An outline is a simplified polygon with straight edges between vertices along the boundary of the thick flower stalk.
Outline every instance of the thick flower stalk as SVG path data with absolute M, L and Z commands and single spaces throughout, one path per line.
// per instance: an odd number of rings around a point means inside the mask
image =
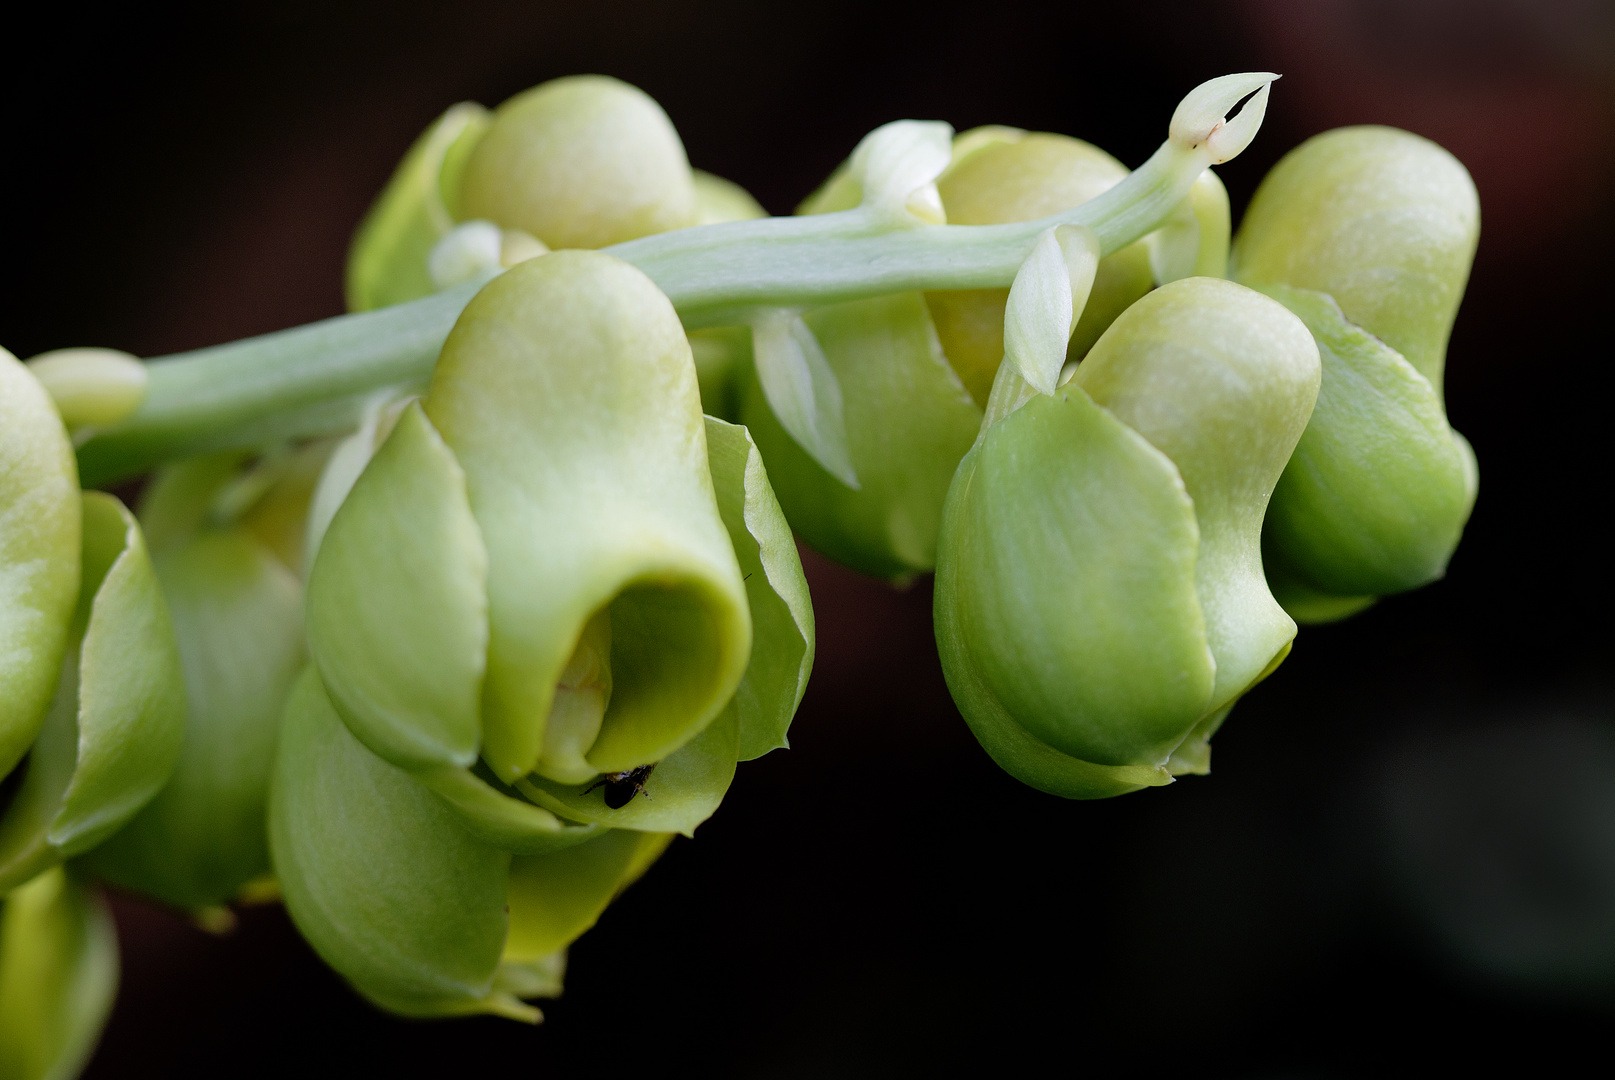
M 404 405 L 318 540 L 307 601 L 308 640 L 317 671 L 306 674 L 290 705 L 271 812 L 274 858 L 292 915 L 321 954 L 374 1001 L 414 1015 L 486 1010 L 532 1018 L 516 998 L 538 994 L 560 976 L 558 954 L 677 832 L 689 833 L 716 808 L 739 762 L 781 746 L 811 665 L 814 632 L 800 563 L 746 431 L 702 416 L 692 354 L 670 303 L 639 271 L 606 255 L 562 251 L 518 266 L 481 290 L 450 335 L 423 400 Z M 380 422 L 351 445 L 362 455 L 379 437 Z M 377 874 L 402 877 L 376 903 Z
M 1128 308 L 1101 337 L 1072 377 L 1051 394 L 1038 394 L 1007 361 L 1000 369 L 979 440 L 961 464 L 950 491 L 939 551 L 935 605 L 936 636 L 950 690 L 974 733 L 1001 767 L 1035 787 L 1071 798 L 1103 797 L 1169 781 L 1174 773 L 1207 769 L 1208 740 L 1236 699 L 1283 660 L 1296 628 L 1267 591 L 1259 541 L 1268 497 L 1308 420 L 1319 386 L 1318 351 L 1303 322 L 1271 299 L 1218 278 L 1187 278 L 1160 288 Z M 1053 364 L 1063 359 L 1063 336 L 1051 340 Z M 1069 334 L 1069 302 L 1055 327 Z
M 1233 277 L 1282 301 L 1306 322 L 1319 343 L 1324 371 L 1318 406 L 1274 496 L 1264 541 L 1268 572 L 1285 607 L 1305 622 L 1338 618 L 1371 603 L 1374 597 L 1421 586 L 1443 575 L 1474 502 L 1479 478 L 1472 449 L 1447 423 L 1441 390 L 1446 344 L 1477 245 L 1479 201 L 1467 171 L 1449 153 L 1427 140 L 1389 127 L 1356 127 L 1324 133 L 1287 154 L 1264 179 L 1239 230 L 1232 259 Z
M 861 201 L 855 209 L 791 218 L 736 220 L 663 232 L 612 245 L 609 253 L 640 268 L 672 302 L 686 330 L 720 327 L 766 328 L 776 346 L 758 353 L 771 406 L 793 438 L 830 470 L 856 480 L 847 463 L 839 390 L 792 313 L 806 308 L 909 291 L 1007 288 L 1042 235 L 1059 224 L 1088 227 L 1106 256 L 1175 221 L 1205 168 L 1241 153 L 1259 128 L 1273 74 L 1253 73 L 1212 80 L 1183 99 L 1162 148 L 1124 181 L 1078 207 L 1031 222 L 973 226 L 936 224 L 934 182 L 951 160 L 948 126 L 901 121 L 873 132 L 860 159 Z M 136 408 L 86 435 L 78 457 L 86 481 L 102 484 L 165 461 L 214 449 L 263 446 L 281 440 L 353 430 L 379 390 L 415 391 L 424 385 L 451 325 L 484 278 L 474 274 L 466 283 L 410 302 L 150 363 L 148 384 Z M 698 218 L 742 216 L 747 199 L 721 184 L 696 184 L 716 192 Z M 495 264 L 483 263 L 483 276 L 507 262 L 502 246 Z M 1224 116 L 1250 95 L 1233 119 Z

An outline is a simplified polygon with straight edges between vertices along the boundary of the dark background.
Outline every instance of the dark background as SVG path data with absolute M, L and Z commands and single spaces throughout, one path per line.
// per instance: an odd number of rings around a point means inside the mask
M 1160 142 L 1176 99 L 1205 77 L 1252 68 L 1283 72 L 1257 144 L 1222 171 L 1238 212 L 1271 162 L 1306 136 L 1341 123 L 1394 123 L 1447 145 L 1475 174 L 1484 213 L 1480 254 L 1449 352 L 1449 410 L 1482 461 L 1481 499 L 1446 580 L 1334 627 L 1304 630 L 1290 661 L 1239 707 L 1216 743 L 1216 774 L 1103 803 L 1070 803 L 1020 787 L 979 751 L 946 696 L 930 635 L 928 583 L 901 593 L 808 557 L 820 633 L 818 665 L 787 751 L 744 766 L 718 816 L 673 850 L 574 947 L 567 992 L 536 1031 L 496 1019 L 410 1024 L 374 1012 L 322 967 L 276 908 L 247 911 L 235 933 L 215 939 L 138 900 L 116 900 L 126 965 L 120 1002 L 89 1076 L 482 1075 L 874 1076 L 984 1072 L 1349 1076 L 1481 1066 L 1549 1072 L 1579 1051 L 1603 1055 L 1615 1010 L 1615 692 L 1610 667 L 1608 535 L 1594 511 L 1607 494 L 1610 257 L 1615 212 L 1615 7 L 1599 0 L 1253 0 L 1243 3 L 907 4 L 603 1 L 588 3 L 125 5 L 95 16 L 73 4 L 37 5 L 4 35 L 0 243 L 0 340 L 18 354 L 90 343 L 156 356 L 337 314 L 347 237 L 409 141 L 452 101 L 489 103 L 558 74 L 603 71 L 642 86 L 668 109 L 696 164 L 747 185 L 772 212 L 789 212 L 873 125 L 900 117 L 1005 123 L 1087 137 L 1135 166 Z

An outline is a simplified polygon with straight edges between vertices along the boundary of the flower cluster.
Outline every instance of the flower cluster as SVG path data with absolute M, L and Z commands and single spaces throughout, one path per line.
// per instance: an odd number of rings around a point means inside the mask
M 812 666 L 816 629 L 794 536 L 850 568 L 898 582 L 934 571 L 937 648 L 959 711 L 990 756 L 1023 782 L 1067 798 L 1107 797 L 1209 770 L 1209 741 L 1240 697 L 1279 667 L 1302 623 L 1336 619 L 1443 574 L 1476 496 L 1475 456 L 1447 422 L 1440 388 L 1445 345 L 1477 240 L 1476 194 L 1462 166 L 1433 143 L 1387 128 L 1350 128 L 1321 135 L 1288 154 L 1261 185 L 1236 235 L 1216 166 L 1256 136 L 1273 74 L 1214 79 L 1183 99 L 1160 151 L 1132 174 L 1098 147 L 1061 135 L 901 121 L 873 131 L 792 218 L 770 218 L 736 185 L 691 168 L 668 116 L 641 91 L 602 76 L 554 80 L 497 107 L 454 106 L 412 146 L 356 235 L 347 272 L 348 317 L 148 364 L 106 350 L 64 350 L 23 363 L 0 351 L 0 1074 L 69 1076 L 92 1046 L 116 982 L 115 946 L 95 880 L 136 891 L 223 926 L 233 904 L 280 897 L 312 947 L 372 1002 L 403 1015 L 540 1015 L 526 1000 L 560 993 L 566 949 L 680 834 L 688 836 L 718 808 L 740 763 L 782 747 Z M 93 487 L 150 472 L 136 515 Z

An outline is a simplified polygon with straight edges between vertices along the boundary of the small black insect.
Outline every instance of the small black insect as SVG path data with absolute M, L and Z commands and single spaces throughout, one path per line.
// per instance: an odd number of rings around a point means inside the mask
M 603 799 L 607 808 L 620 809 L 624 807 L 637 795 L 643 793 L 647 799 L 652 797 L 643 789 L 655 767 L 655 762 L 621 772 L 605 773 L 585 790 L 584 795 L 598 788 L 604 787 Z

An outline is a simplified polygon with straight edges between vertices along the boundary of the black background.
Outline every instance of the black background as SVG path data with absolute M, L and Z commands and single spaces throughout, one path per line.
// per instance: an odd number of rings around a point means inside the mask
M 1615 17 L 1608 3 L 1477 0 L 1061 4 L 800 4 L 602 0 L 592 3 L 126 5 L 98 14 L 60 3 L 9 15 L 0 74 L 0 340 L 18 354 L 91 343 L 157 356 L 339 313 L 342 256 L 354 225 L 412 137 L 454 100 L 497 101 L 551 76 L 599 70 L 641 85 L 669 110 L 695 164 L 744 183 L 773 213 L 789 212 L 873 125 L 902 116 L 1075 133 L 1136 166 L 1160 142 L 1176 99 L 1205 77 L 1247 69 L 1283 72 L 1257 144 L 1222 170 L 1238 212 L 1271 162 L 1306 136 L 1343 123 L 1388 122 L 1437 139 L 1470 167 L 1482 195 L 1482 247 L 1449 352 L 1449 411 L 1481 458 L 1481 499 L 1446 580 L 1334 627 L 1304 630 L 1288 663 L 1240 706 L 1216 742 L 1215 775 L 1103 803 L 1068 803 L 1019 786 L 980 752 L 948 700 L 930 636 L 928 583 L 901 593 L 806 556 L 820 628 L 819 660 L 787 751 L 744 766 L 718 816 L 673 850 L 574 947 L 567 991 L 538 1030 L 492 1019 L 411 1024 L 376 1013 L 319 964 L 277 908 L 246 911 L 236 933 L 216 939 L 139 900 L 116 900 L 126 967 L 119 1005 L 88 1076 L 480 1075 L 872 1076 L 1004 1072 L 1344 1076 L 1488 1066 L 1543 1071 L 1604 1046 L 1615 1007 L 1615 746 L 1606 528 L 1610 269 L 1615 210 Z

